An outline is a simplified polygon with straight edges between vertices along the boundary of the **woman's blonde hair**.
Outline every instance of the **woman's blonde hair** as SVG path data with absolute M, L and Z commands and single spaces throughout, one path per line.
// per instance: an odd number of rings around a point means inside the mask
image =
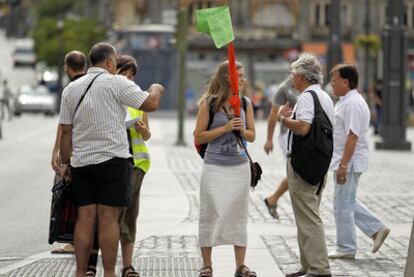
M 198 104 L 201 105 L 205 101 L 207 101 L 208 105 L 212 104 L 212 110 L 217 113 L 224 104 L 232 94 L 230 86 L 230 79 L 228 69 L 228 61 L 223 61 L 225 62 L 220 63 L 216 71 L 210 80 L 205 89 L 200 99 Z M 238 70 L 244 67 L 242 63 L 236 61 L 236 69 Z

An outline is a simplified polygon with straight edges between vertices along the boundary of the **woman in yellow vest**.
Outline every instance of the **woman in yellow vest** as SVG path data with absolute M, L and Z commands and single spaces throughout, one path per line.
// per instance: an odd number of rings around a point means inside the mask
M 132 277 L 139 276 L 132 265 L 132 260 L 136 231 L 137 219 L 139 212 L 139 201 L 140 191 L 143 179 L 150 166 L 150 159 L 148 149 L 145 143 L 151 136 L 148 121 L 148 115 L 140 110 L 128 107 L 127 113 L 131 119 L 140 119 L 132 125 L 128 130 L 128 135 L 130 148 L 134 161 L 134 168 L 131 177 L 131 189 L 130 204 L 122 213 L 120 224 L 120 236 L 123 262 L 122 277 Z M 122 55 L 117 58 L 117 73 L 126 76 L 129 80 L 133 81 L 138 69 L 137 62 L 132 56 Z
M 127 117 L 130 122 L 137 120 L 127 130 L 131 154 L 133 155 L 134 165 L 133 171 L 131 175 L 131 192 L 128 206 L 122 212 L 120 220 L 120 236 L 123 268 L 121 277 L 139 277 L 138 273 L 132 265 L 132 260 L 134 247 L 134 243 L 136 238 L 136 228 L 139 211 L 139 203 L 140 191 L 143 179 L 150 166 L 150 161 L 148 149 L 145 143 L 151 136 L 148 121 L 148 114 L 142 111 L 129 107 L 127 109 Z M 117 59 L 117 74 L 124 75 L 128 79 L 133 81 L 138 69 L 137 62 L 133 57 L 126 55 L 120 55 Z M 93 277 L 96 273 L 97 255 L 91 254 L 89 259 L 87 276 Z

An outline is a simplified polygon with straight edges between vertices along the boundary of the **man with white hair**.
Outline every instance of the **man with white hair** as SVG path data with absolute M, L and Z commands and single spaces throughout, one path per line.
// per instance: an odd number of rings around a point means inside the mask
M 327 168 L 321 172 L 324 172 L 319 185 L 315 185 L 304 179 L 304 175 L 297 172 L 292 165 L 292 148 L 296 156 L 297 143 L 311 132 L 311 128 L 316 118 L 314 99 L 312 93 L 316 95 L 315 102 L 318 98 L 321 107 L 325 114 L 325 118 L 333 125 L 334 115 L 334 109 L 332 101 L 326 92 L 321 89 L 322 77 L 321 67 L 316 58 L 312 55 L 304 53 L 291 66 L 291 77 L 294 88 L 300 92 L 296 105 L 292 111 L 289 107 L 288 103 L 280 107 L 278 114 L 278 121 L 289 129 L 288 150 L 288 186 L 297 227 L 298 242 L 300 253 L 301 267 L 299 271 L 285 276 L 290 277 L 302 276 L 309 277 L 330 277 L 331 273 L 329 264 L 323 224 L 319 211 L 322 193 L 326 180 L 326 176 Z M 293 119 L 290 117 L 294 111 Z

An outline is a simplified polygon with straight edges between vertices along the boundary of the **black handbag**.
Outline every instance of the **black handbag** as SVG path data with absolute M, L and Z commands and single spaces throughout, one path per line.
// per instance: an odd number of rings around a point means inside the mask
M 62 179 L 58 182 L 56 182 L 52 189 L 52 199 L 50 219 L 49 234 L 49 244 L 53 244 L 55 242 L 66 243 L 73 242 L 73 236 L 77 215 L 77 210 L 72 197 L 71 184 Z

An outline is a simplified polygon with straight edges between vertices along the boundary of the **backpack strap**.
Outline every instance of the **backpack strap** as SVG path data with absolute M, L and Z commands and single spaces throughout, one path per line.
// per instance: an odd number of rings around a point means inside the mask
M 314 100 L 314 117 L 316 114 L 317 110 L 321 110 L 324 112 L 322 108 L 318 97 L 315 91 L 311 90 L 308 90 L 302 93 L 310 92 Z M 287 146 L 289 152 L 290 148 L 290 141 L 292 136 L 292 132 L 289 128 L 288 135 L 288 139 Z M 293 115 L 292 119 L 296 120 L 296 111 Z
M 209 113 L 209 119 L 207 127 L 207 130 L 209 130 L 211 126 L 214 119 L 215 113 L 213 110 L 213 102 L 216 100 L 212 99 L 214 100 L 208 101 L 207 102 Z
M 319 99 L 319 98 L 316 93 L 315 91 L 311 90 L 307 91 L 304 92 L 308 92 L 312 95 L 314 102 L 314 114 L 316 114 L 317 110 L 321 109 L 321 105 Z
M 243 109 L 246 114 L 247 108 L 247 101 L 245 97 L 246 96 L 242 96 L 241 100 L 242 106 Z

